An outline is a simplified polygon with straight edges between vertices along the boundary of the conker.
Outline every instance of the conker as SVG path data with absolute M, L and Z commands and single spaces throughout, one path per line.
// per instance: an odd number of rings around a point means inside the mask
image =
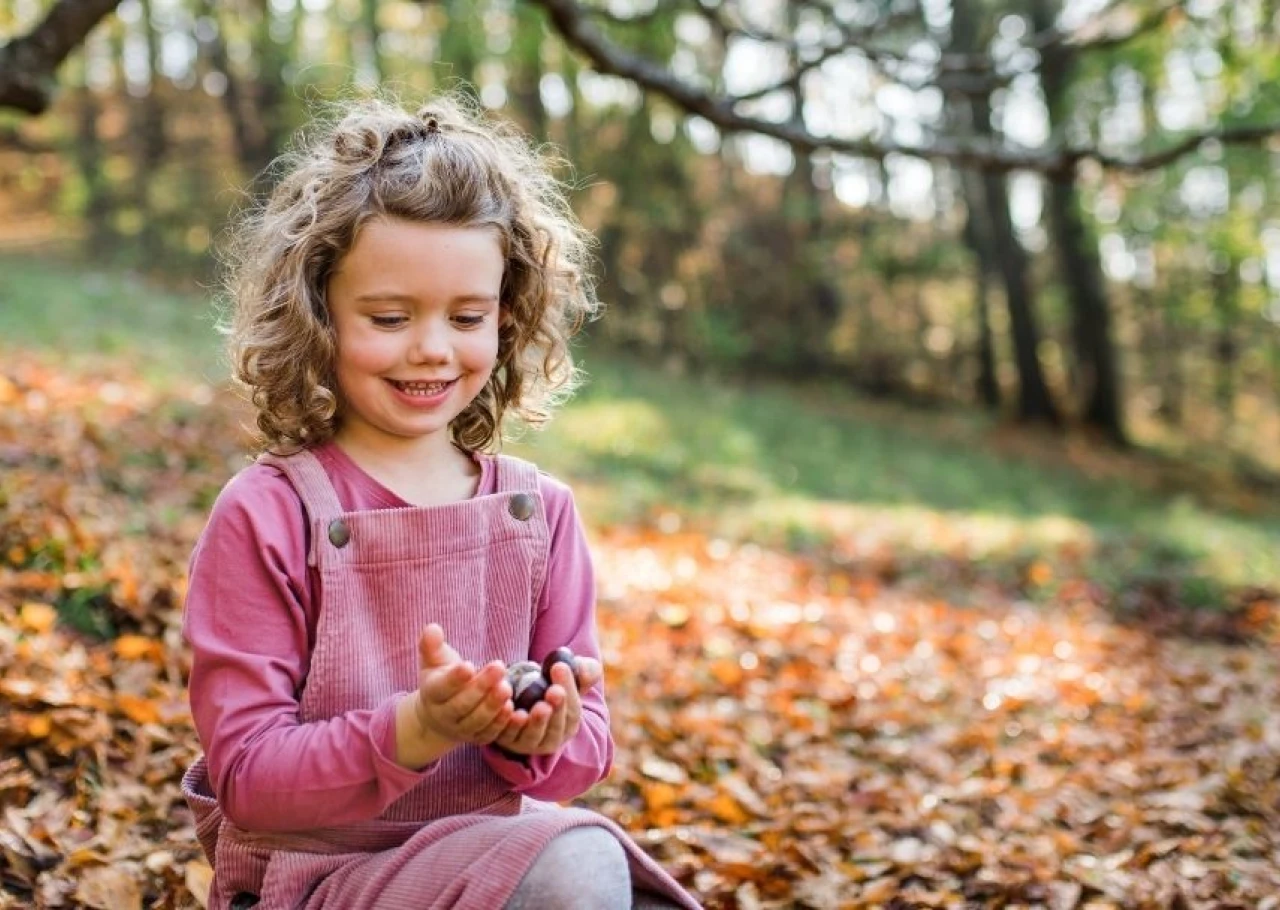
M 507 668 L 506 677 L 508 683 L 511 687 L 514 706 L 518 709 L 527 711 L 544 699 L 547 691 L 552 683 L 550 670 L 558 663 L 566 663 L 576 678 L 578 669 L 575 656 L 569 647 L 558 647 L 547 655 L 540 666 L 537 662 L 529 660 L 518 661 Z
M 514 705 L 517 709 L 529 711 L 539 702 L 543 700 L 549 687 L 539 672 L 533 671 L 520 677 L 514 689 Z
M 572 650 L 567 647 L 561 646 L 551 651 L 544 659 L 541 666 L 542 677 L 548 684 L 552 683 L 551 670 L 558 663 L 566 663 L 576 678 L 577 672 L 576 658 Z
M 523 660 L 510 665 L 506 670 L 506 680 L 514 692 L 516 689 L 519 678 L 529 673 L 540 673 L 541 669 L 538 663 L 531 660 Z

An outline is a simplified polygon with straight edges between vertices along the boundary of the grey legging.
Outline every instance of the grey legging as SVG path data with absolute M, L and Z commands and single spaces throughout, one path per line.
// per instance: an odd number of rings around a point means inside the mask
M 567 910 L 664 910 L 680 906 L 648 891 L 633 891 L 626 854 L 614 836 L 600 827 L 582 826 L 554 838 L 535 860 L 506 905 L 505 910 L 544 910 L 548 908 Z

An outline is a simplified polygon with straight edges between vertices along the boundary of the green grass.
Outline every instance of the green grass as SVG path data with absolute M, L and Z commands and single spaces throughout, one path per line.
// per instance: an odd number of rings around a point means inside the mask
M 528 434 L 510 449 L 573 481 L 585 511 L 596 521 L 658 521 L 666 512 L 713 534 L 881 562 L 892 560 L 898 575 L 944 578 L 957 563 L 967 567 L 965 577 L 1021 584 L 1028 565 L 1041 561 L 1053 572 L 1027 589 L 1028 596 L 1053 595 L 1057 578 L 1082 571 L 1116 591 L 1149 582 L 1173 582 L 1183 603 L 1213 605 L 1235 586 L 1280 584 L 1280 507 L 1247 514 L 1216 503 L 1194 488 L 1159 493 L 1135 475 L 1143 469 L 1141 458 L 1116 462 L 1127 467 L 1099 479 L 1052 455 L 1056 442 L 1043 440 L 1012 455 L 992 443 L 994 424 L 981 414 L 925 413 L 863 401 L 833 384 L 799 388 L 764 382 L 747 386 L 711 376 L 677 377 L 588 348 L 580 358 L 591 380 L 544 432 Z M 128 276 L 79 268 L 70 263 L 0 257 L 0 346 L 35 348 L 72 357 L 129 357 L 147 374 L 219 380 L 223 375 L 208 297 L 160 292 Z
M 1184 599 L 1212 601 L 1224 587 L 1280 584 L 1280 511 L 1245 515 L 1200 501 L 1193 491 L 1161 496 L 1123 473 L 1108 480 L 1094 479 L 1062 461 L 1002 455 L 989 441 L 994 427 L 988 419 L 977 415 L 931 415 L 863 402 L 834 386 L 798 389 L 766 383 L 747 390 L 713 378 L 681 378 L 588 354 L 584 358 L 594 380 L 550 427 L 524 447 L 540 462 L 598 488 L 591 504 L 611 518 L 635 519 L 671 506 L 717 533 L 804 548 L 839 547 L 869 557 L 888 547 L 908 569 L 940 559 L 961 559 L 1010 577 L 1036 559 L 1060 566 L 1082 555 L 1099 580 L 1112 586 L 1169 578 L 1181 584 Z
M 215 315 L 211 296 L 170 292 L 156 288 L 134 275 L 86 266 L 69 259 L 40 258 L 0 253 L 0 350 L 6 347 L 43 349 L 74 362 L 104 357 L 123 358 L 135 364 L 143 375 L 160 379 L 180 373 L 215 380 L 226 373 L 220 364 L 220 338 L 214 330 Z

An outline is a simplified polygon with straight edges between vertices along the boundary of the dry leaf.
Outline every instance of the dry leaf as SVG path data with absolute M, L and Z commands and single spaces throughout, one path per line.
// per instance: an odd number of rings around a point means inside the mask
M 142 910 L 142 894 L 138 883 L 134 876 L 122 869 L 116 867 L 105 866 L 86 869 L 79 877 L 75 894 L 76 900 L 96 910 Z
M 184 882 L 187 889 L 203 908 L 208 908 L 209 895 L 213 879 L 213 871 L 207 862 L 200 860 L 186 863 Z

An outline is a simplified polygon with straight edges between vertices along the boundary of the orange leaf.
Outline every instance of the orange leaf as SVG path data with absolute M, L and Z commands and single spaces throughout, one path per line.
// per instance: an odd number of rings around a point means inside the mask
M 157 660 L 161 659 L 163 655 L 160 643 L 152 639 L 137 635 L 124 635 L 115 640 L 114 647 L 116 655 L 123 660 L 135 660 L 145 657 Z
M 200 861 L 192 861 L 187 863 L 185 870 L 185 886 L 202 908 L 207 908 L 213 875 L 213 871 L 207 862 Z
M 647 783 L 640 785 L 647 809 L 651 812 L 657 812 L 673 805 L 678 801 L 679 793 L 676 787 L 664 782 Z
M 119 710 L 135 723 L 141 724 L 158 723 L 161 718 L 160 712 L 156 704 L 152 700 L 139 696 L 121 693 L 116 696 L 116 703 Z
M 714 661 L 710 666 L 710 672 L 721 685 L 728 687 L 736 686 L 742 682 L 743 672 L 739 664 L 736 660 L 725 658 Z
M 55 626 L 57 619 L 57 613 L 52 606 L 37 602 L 27 602 L 21 608 L 19 619 L 22 627 L 31 632 L 38 634 L 46 634 Z
M 721 792 L 711 799 L 707 807 L 717 818 L 730 824 L 745 824 L 751 817 L 734 798 L 727 793 Z
M 1030 583 L 1036 586 L 1043 586 L 1049 583 L 1053 578 L 1053 568 L 1044 561 L 1037 560 L 1030 565 L 1027 570 L 1027 578 Z

